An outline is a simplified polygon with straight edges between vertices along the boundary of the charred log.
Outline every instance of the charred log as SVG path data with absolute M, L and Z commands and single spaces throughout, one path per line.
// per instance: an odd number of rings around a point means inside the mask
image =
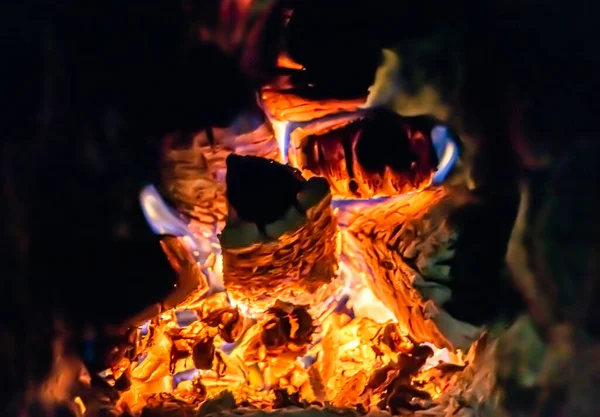
M 265 159 L 233 156 L 229 156 L 228 182 L 228 195 L 230 199 L 230 216 L 219 238 L 222 246 L 224 280 L 226 288 L 233 297 L 257 308 L 269 308 L 274 300 L 301 302 L 333 279 L 337 269 L 336 240 L 337 227 L 330 204 L 331 198 L 326 181 L 317 178 L 306 181 L 295 170 Z
M 422 189 L 429 185 L 437 165 L 437 158 L 431 142 L 431 129 L 419 129 L 420 125 L 387 111 L 373 111 L 364 115 L 356 114 L 331 120 L 316 121 L 300 128 L 295 129 L 291 134 L 288 155 L 291 164 L 299 168 L 306 177 L 316 175 L 328 178 L 334 197 L 363 199 L 377 197 L 392 196 Z

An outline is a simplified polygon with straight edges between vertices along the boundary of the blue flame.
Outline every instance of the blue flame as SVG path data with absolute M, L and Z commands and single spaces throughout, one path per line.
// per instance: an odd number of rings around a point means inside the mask
M 456 140 L 452 137 L 448 128 L 440 125 L 433 128 L 431 134 L 432 143 L 437 155 L 439 163 L 436 171 L 434 174 L 432 184 L 437 186 L 443 182 L 454 167 L 459 157 L 459 150 Z
M 152 185 L 148 185 L 141 190 L 139 197 L 140 204 L 147 222 L 155 233 L 161 235 L 170 235 L 180 237 L 187 236 L 191 234 L 185 222 L 179 218 L 178 214 L 166 205 L 156 188 Z
M 196 378 L 199 372 L 197 369 L 192 369 L 184 371 L 183 371 L 173 375 L 173 389 L 175 389 L 180 383 L 184 381 L 188 381 L 192 380 Z
M 186 327 L 191 324 L 197 321 L 198 321 L 198 317 L 195 312 L 191 310 L 186 309 L 184 310 L 176 311 L 177 322 L 179 327 Z
M 185 238 L 186 243 L 196 260 L 203 266 L 211 253 L 219 254 L 220 250 L 216 235 L 216 223 L 212 226 L 215 230 L 211 237 L 197 236 L 189 229 L 184 217 L 175 210 L 167 205 L 154 185 L 148 185 L 141 190 L 139 196 L 139 202 L 147 222 L 153 232 L 159 235 L 168 235 Z M 211 272 L 204 268 L 203 270 L 207 275 L 211 281 L 211 287 L 215 280 Z

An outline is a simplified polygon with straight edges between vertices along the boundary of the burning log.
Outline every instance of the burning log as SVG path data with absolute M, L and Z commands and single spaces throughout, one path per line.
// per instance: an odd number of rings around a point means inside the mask
M 434 125 L 424 123 L 419 119 L 406 119 L 387 111 L 374 111 L 363 114 L 355 114 L 329 119 L 319 120 L 292 131 L 286 157 L 292 165 L 299 168 L 305 177 L 320 176 L 327 178 L 335 198 L 355 198 L 362 199 L 398 195 L 422 189 L 430 185 L 437 165 L 437 158 L 431 142 L 431 131 Z
M 261 103 L 266 113 L 277 121 L 284 122 L 309 122 L 333 114 L 347 112 L 355 112 L 364 102 L 364 98 L 349 100 L 323 99 L 312 99 L 300 96 L 295 91 L 285 91 L 268 88 L 264 88 L 261 93 Z
M 214 224 L 225 220 L 227 212 L 227 204 L 225 196 L 225 181 L 226 159 L 229 154 L 236 153 L 243 155 L 256 155 L 275 160 L 279 159 L 279 151 L 272 132 L 268 125 L 262 124 L 262 116 L 242 115 L 234 124 L 226 128 L 208 128 L 193 135 L 173 134 L 165 138 L 162 165 L 163 185 L 167 195 L 175 204 L 178 210 L 187 215 L 196 223 L 209 226 L 211 231 Z
M 298 303 L 302 303 L 314 298 L 316 292 L 336 276 L 337 266 L 336 242 L 337 228 L 331 205 L 331 196 L 326 180 L 316 178 L 306 181 L 296 170 L 262 158 L 231 155 L 227 160 L 227 193 L 230 213 L 225 227 L 219 237 L 223 253 L 223 275 L 226 288 L 233 298 L 257 310 L 270 308 L 276 299 Z
M 446 262 L 454 256 L 453 248 L 457 239 L 457 230 L 449 223 L 447 210 L 442 209 L 448 206 L 448 195 L 444 189 L 435 189 L 397 198 L 374 206 L 359 204 L 341 216 L 341 223 L 349 226 L 343 230 L 344 252 L 354 254 L 350 259 L 351 268 L 361 271 L 366 263 L 374 273 L 366 275 L 367 283 L 376 296 L 391 310 L 412 339 L 419 343 L 430 342 L 437 346 L 466 351 L 482 331 L 478 328 L 454 318 L 441 308 L 452 297 L 450 267 Z

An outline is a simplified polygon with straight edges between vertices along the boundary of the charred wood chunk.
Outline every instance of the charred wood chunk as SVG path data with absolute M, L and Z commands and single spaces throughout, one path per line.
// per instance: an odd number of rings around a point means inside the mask
M 303 403 L 300 401 L 299 392 L 295 392 L 290 394 L 287 390 L 283 389 L 274 389 L 275 399 L 273 403 L 273 408 L 276 409 L 290 407 L 296 407 L 305 408 Z
M 268 88 L 265 88 L 261 93 L 261 101 L 265 110 L 270 116 L 279 121 L 286 122 L 309 122 L 335 113 L 356 111 L 364 101 L 364 98 L 348 100 L 323 99 L 307 97 L 299 91 L 280 91 Z
M 212 368 L 215 356 L 215 352 L 214 339 L 209 337 L 208 337 L 197 342 L 193 347 L 192 354 L 194 365 L 197 369 L 203 369 L 207 370 Z
M 371 377 L 365 388 L 366 392 L 380 393 L 382 398 L 379 407 L 383 409 L 387 409 L 394 414 L 398 414 L 401 411 L 410 411 L 422 408 L 414 400 L 431 400 L 430 395 L 412 384 L 412 379 L 424 365 L 426 361 L 433 353 L 432 349 L 427 346 L 415 346 L 410 354 L 401 354 L 398 358 L 398 362 L 386 366 L 376 371 Z
M 261 335 L 261 343 L 269 350 L 274 350 L 286 346 L 290 343 L 299 346 L 303 346 L 309 343 L 313 332 L 315 328 L 313 321 L 305 306 L 294 306 L 283 303 L 278 303 L 275 307 L 270 308 L 267 313 L 274 316 L 263 325 L 263 329 Z
M 344 116 L 332 121 L 328 120 L 315 122 L 292 132 L 287 156 L 291 164 L 299 168 L 305 176 L 322 176 L 328 179 L 335 198 L 354 198 L 361 199 L 396 195 L 422 189 L 429 185 L 437 165 L 437 158 L 431 140 L 431 126 L 420 119 L 404 118 L 390 112 L 377 110 L 361 115 Z
M 413 343 L 408 340 L 401 334 L 400 329 L 398 325 L 394 323 L 388 323 L 384 328 L 382 333 L 380 336 L 381 343 L 386 345 L 394 352 L 403 352 L 407 353 L 414 347 Z
M 337 227 L 331 204 L 331 198 L 327 181 L 319 178 L 313 178 L 307 181 L 295 169 L 262 158 L 231 155 L 228 159 L 227 181 L 228 185 L 229 215 L 226 225 L 219 237 L 223 253 L 223 269 L 225 286 L 230 295 L 254 309 L 263 311 L 272 306 L 275 300 L 290 301 L 303 304 L 316 298 L 315 294 L 335 277 L 337 270 L 336 236 Z
M 208 326 L 217 328 L 219 336 L 227 343 L 233 343 L 242 333 L 244 326 L 244 319 L 240 314 L 238 309 L 233 307 L 224 307 L 212 312 L 202 321 L 208 325 Z

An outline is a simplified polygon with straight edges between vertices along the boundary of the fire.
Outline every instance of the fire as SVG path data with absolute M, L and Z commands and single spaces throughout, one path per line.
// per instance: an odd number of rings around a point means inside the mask
M 277 67 L 281 69 L 301 70 L 305 69 L 302 64 L 300 64 L 295 61 L 286 53 L 282 53 L 278 56 L 277 61 Z
M 393 305 L 385 304 L 388 300 L 377 296 L 370 280 L 374 267 L 363 253 L 363 248 L 348 237 L 358 229 L 354 222 L 348 220 L 358 212 L 365 214 L 366 203 L 357 202 L 353 207 L 335 210 L 339 230 L 339 270 L 332 280 L 322 281 L 312 292 L 324 295 L 306 300 L 307 304 L 274 301 L 272 305 L 249 314 L 247 302 L 234 301 L 223 289 L 209 284 L 208 272 L 221 276 L 212 282 L 223 282 L 223 251 L 214 244 L 211 249 L 210 262 L 193 264 L 203 275 L 203 282 L 174 308 L 166 309 L 139 328 L 137 344 L 132 358 L 116 363 L 110 371 L 114 379 L 128 378 L 132 385 L 120 396 L 119 407 L 139 413 L 144 407 L 155 408 L 175 406 L 197 408 L 209 398 L 224 400 L 223 391 L 230 391 L 236 404 L 245 404 L 268 410 L 287 405 L 324 403 L 367 410 L 375 406 L 395 412 L 426 407 L 438 399 L 465 365 L 461 356 L 449 354 L 447 350 L 419 343 L 409 325 L 410 317 L 399 316 Z M 435 191 L 410 195 L 386 204 L 407 205 L 414 203 L 415 213 L 440 199 L 444 192 Z M 171 238 L 180 242 L 204 240 L 187 229 L 188 236 Z M 154 228 L 169 228 L 154 218 Z M 162 222 L 175 222 L 172 216 L 164 216 Z M 172 262 L 177 266 L 181 256 L 171 256 Z M 441 359 L 454 364 L 436 364 Z M 301 293 L 301 286 L 291 287 Z M 371 211 L 382 205 L 371 206 Z

